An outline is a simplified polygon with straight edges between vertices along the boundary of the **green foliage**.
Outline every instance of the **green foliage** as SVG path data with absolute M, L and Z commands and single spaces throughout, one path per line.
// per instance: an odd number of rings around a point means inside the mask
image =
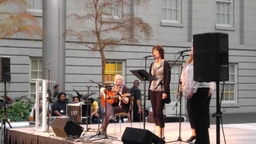
M 21 121 L 28 121 L 28 118 L 33 105 L 30 103 L 25 102 L 21 101 L 18 101 L 14 103 L 8 108 L 7 109 L 6 114 L 7 118 L 11 120 L 12 122 Z M 0 112 L 1 114 L 0 113 L 0 118 L 2 119 L 4 115 L 4 108 L 1 108 Z

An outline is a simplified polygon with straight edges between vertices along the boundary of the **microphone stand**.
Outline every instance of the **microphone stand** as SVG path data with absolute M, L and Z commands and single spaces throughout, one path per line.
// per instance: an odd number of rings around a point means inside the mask
M 100 138 L 101 139 L 107 139 L 111 137 L 113 139 L 118 139 L 116 137 L 108 136 L 107 133 L 107 128 L 106 126 L 104 137 Z M 106 119 L 107 118 L 108 120 L 107 114 L 106 110 L 107 112 L 107 98 L 103 99 L 106 101 L 104 101 L 105 105 L 105 115 L 104 119 Z M 98 122 L 98 133 L 97 131 L 96 135 L 91 136 L 89 139 L 94 138 L 92 137 L 98 136 L 102 133 L 100 133 L 99 121 Z M 99 87 L 99 96 L 101 96 L 100 93 L 100 88 L 103 87 L 102 85 L 95 82 L 91 80 L 90 81 L 98 85 Z M 97 140 L 99 140 L 98 138 Z
M 91 109 L 89 109 L 89 104 L 91 107 L 92 103 L 90 102 L 89 101 L 90 92 L 89 92 L 91 87 L 93 87 L 95 86 L 89 86 L 91 85 L 85 87 L 87 87 L 87 105 L 86 103 L 87 107 L 86 122 L 86 131 L 89 131 L 91 128 L 88 127 L 88 121 L 89 123 L 88 118 L 90 118 L 90 124 L 92 121 L 91 120 L 92 118 L 91 113 Z M 96 85 L 95 88 L 96 87 L 97 87 Z M 90 116 L 89 114 L 90 112 Z
M 144 112 L 143 119 L 143 129 L 145 129 L 145 117 L 146 103 L 146 82 L 145 80 L 143 84 L 144 90 L 144 94 L 143 92 L 144 97 L 143 102 L 143 112 L 144 110 L 143 114 Z M 142 57 L 145 59 L 145 63 L 144 67 L 146 68 L 144 68 L 147 72 L 147 67 L 146 69 L 147 63 L 147 58 L 149 57 L 145 56 L 147 57 Z
M 177 139 L 178 140 L 170 141 L 167 143 L 172 142 L 177 142 L 177 141 L 181 142 L 185 142 L 187 141 L 183 141 L 181 137 L 181 112 L 182 106 L 181 108 L 182 102 L 182 95 L 183 97 L 181 90 L 180 92 L 180 87 L 182 83 L 180 80 L 181 75 L 183 70 L 183 64 L 181 67 L 181 71 L 179 75 L 179 82 L 177 90 L 177 97 L 179 97 L 179 98 L 174 107 L 173 106 L 173 110 L 176 106 L 176 112 L 177 110 L 177 106 L 179 102 L 179 135 Z M 182 56 L 182 62 L 184 61 L 184 57 L 187 55 L 182 55 L 182 52 L 180 56 Z

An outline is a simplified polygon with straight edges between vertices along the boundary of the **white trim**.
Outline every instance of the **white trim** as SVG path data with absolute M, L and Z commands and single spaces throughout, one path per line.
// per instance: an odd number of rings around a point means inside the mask
M 234 1 L 232 0 L 226 1 L 228 0 L 216 0 L 216 29 L 223 30 L 234 30 L 229 28 L 230 27 L 234 27 Z M 218 3 L 223 4 L 229 4 L 229 23 L 227 24 L 223 24 L 218 22 L 219 16 L 218 18 L 218 14 L 221 12 L 217 11 L 217 7 L 219 6 Z
M 174 20 L 169 19 L 165 18 L 164 17 L 163 13 L 163 9 L 171 9 L 172 11 L 172 8 L 170 7 L 164 7 L 166 8 L 161 7 L 161 18 L 162 16 L 161 23 L 160 21 L 161 26 L 168 26 L 179 27 L 183 27 L 182 20 L 182 0 L 176 0 L 177 7 L 176 8 L 177 12 L 176 15 L 176 19 Z M 164 4 L 165 0 L 162 0 L 162 5 Z M 170 14 L 172 14 L 171 12 Z
M 101 16 L 104 22 L 105 21 L 109 21 L 106 19 L 122 19 L 123 11 L 123 4 L 121 3 L 113 3 L 111 8 L 108 8 L 108 6 L 104 7 L 105 10 L 102 11 L 106 13 L 109 12 L 106 10 L 110 10 L 110 14 L 108 15 L 101 14 L 103 15 Z M 113 5 L 118 5 L 118 8 L 117 15 L 113 15 Z

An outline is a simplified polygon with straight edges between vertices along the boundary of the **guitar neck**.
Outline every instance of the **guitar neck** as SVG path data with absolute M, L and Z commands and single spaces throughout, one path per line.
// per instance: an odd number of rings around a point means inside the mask
M 108 96 L 108 98 L 114 98 L 125 97 L 129 97 L 129 94 L 125 93 L 127 94 L 123 94 L 123 96 L 119 95 L 112 96 Z

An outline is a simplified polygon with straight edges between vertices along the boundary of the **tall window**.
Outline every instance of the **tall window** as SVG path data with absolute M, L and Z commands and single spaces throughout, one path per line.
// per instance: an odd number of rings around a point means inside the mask
M 171 82 L 170 86 L 171 94 L 171 100 L 176 101 L 177 99 L 177 92 L 179 84 L 180 75 L 181 69 L 181 64 L 178 64 L 174 65 L 171 71 Z
M 217 21 L 217 25 L 224 26 L 233 26 L 233 0 L 217 0 L 216 9 L 216 15 Z
M 42 11 L 42 5 L 43 7 L 42 1 L 44 0 L 27 0 L 28 4 L 28 9 L 34 11 Z
M 162 0 L 162 22 L 168 22 L 177 23 L 181 23 L 181 0 Z
M 229 67 L 229 81 L 226 81 L 224 87 L 224 91 L 222 100 L 224 101 L 222 102 L 237 102 L 237 66 L 234 64 L 230 64 Z M 223 83 L 221 82 L 219 86 L 220 86 L 220 95 L 223 87 Z
M 105 73 L 105 83 L 113 83 L 114 81 L 115 74 L 116 75 L 118 74 L 123 76 L 124 72 L 124 65 L 122 61 L 108 61 L 106 62 Z
M 103 9 L 103 16 L 106 17 L 111 17 L 119 19 L 122 17 L 122 4 L 120 3 L 114 3 L 112 4 L 111 4 L 107 6 Z
M 32 101 L 34 101 L 36 93 L 35 92 L 36 86 L 35 79 L 40 78 L 41 80 L 42 76 L 42 59 L 40 58 L 31 58 L 30 67 L 30 97 Z

